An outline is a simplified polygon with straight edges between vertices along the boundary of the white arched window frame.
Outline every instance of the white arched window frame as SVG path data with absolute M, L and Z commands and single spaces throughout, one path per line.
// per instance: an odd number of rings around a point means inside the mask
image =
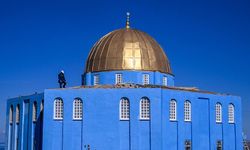
M 150 118 L 150 100 L 148 98 L 144 97 L 140 100 L 140 119 L 143 120 L 149 120 Z
M 63 100 L 58 98 L 59 99 L 55 99 L 54 102 L 54 119 L 57 120 L 62 120 L 63 118 Z
M 13 122 L 13 105 L 11 105 L 9 111 L 9 123 L 12 124 Z
M 222 121 L 222 105 L 220 103 L 216 103 L 215 109 L 216 111 L 216 123 L 221 123 Z
M 191 102 L 187 100 L 184 102 L 184 121 L 191 121 L 192 117 L 191 119 Z
M 171 101 L 170 99 L 169 112 L 169 119 L 172 121 L 176 121 L 177 119 L 177 104 L 176 100 L 172 99 Z
M 234 114 L 235 110 L 234 105 L 233 104 L 229 104 L 228 107 L 228 122 L 230 123 L 234 123 L 235 121 L 235 112 Z
M 38 102 L 34 101 L 33 106 L 32 120 L 34 122 L 38 121 L 37 120 L 37 103 Z
M 122 98 L 120 101 L 120 120 L 129 120 L 130 118 L 130 104 L 128 99 L 126 98 Z
M 83 104 L 81 99 L 79 98 L 75 98 L 73 102 L 73 120 L 82 120 L 83 114 Z
M 20 121 L 20 107 L 19 103 L 16 107 L 16 123 L 18 124 Z

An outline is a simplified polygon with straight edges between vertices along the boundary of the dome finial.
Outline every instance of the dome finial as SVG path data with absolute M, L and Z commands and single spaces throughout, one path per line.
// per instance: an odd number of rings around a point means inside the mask
M 127 15 L 126 24 L 126 28 L 129 29 L 130 27 L 130 13 L 128 12 L 125 14 Z

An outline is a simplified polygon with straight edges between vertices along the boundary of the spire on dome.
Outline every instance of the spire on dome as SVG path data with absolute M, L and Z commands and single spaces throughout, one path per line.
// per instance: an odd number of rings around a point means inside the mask
M 128 12 L 125 14 L 127 15 L 126 22 L 126 28 L 129 29 L 130 27 L 130 13 Z

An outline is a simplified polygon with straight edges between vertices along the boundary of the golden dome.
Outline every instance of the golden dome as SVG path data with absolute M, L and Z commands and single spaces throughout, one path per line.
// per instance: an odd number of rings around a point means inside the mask
M 163 50 L 157 42 L 151 37 L 147 33 L 137 30 L 129 28 L 124 28 L 126 29 L 121 29 L 113 31 L 104 36 L 98 41 L 94 45 L 89 54 L 86 65 L 86 72 L 112 71 L 115 70 L 132 70 L 153 71 L 159 71 L 159 72 L 172 74 L 170 66 L 169 61 Z

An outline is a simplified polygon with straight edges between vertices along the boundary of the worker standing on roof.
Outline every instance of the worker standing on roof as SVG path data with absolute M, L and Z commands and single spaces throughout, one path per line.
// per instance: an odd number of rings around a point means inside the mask
M 60 86 L 60 88 L 65 88 L 66 85 L 66 81 L 63 69 L 58 75 L 58 82 Z

